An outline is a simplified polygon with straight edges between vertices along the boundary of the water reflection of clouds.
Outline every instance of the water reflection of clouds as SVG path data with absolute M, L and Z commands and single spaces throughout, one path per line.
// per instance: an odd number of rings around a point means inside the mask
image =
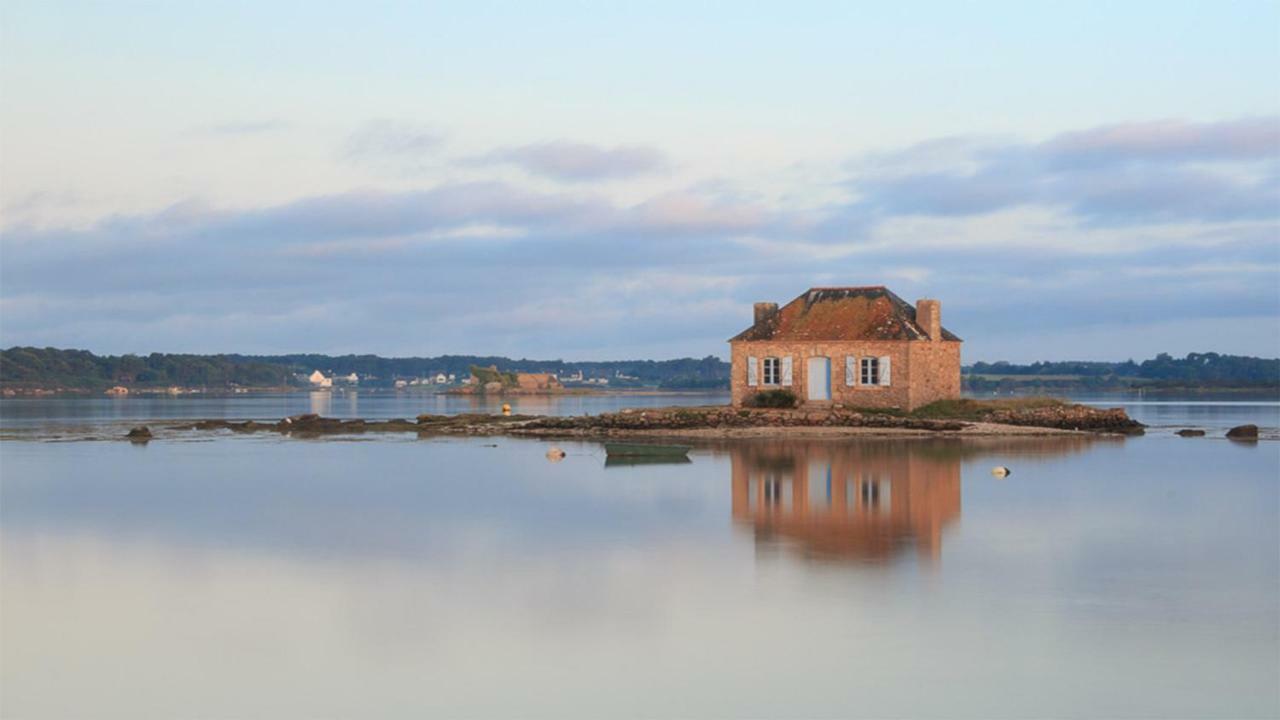
M 467 554 L 480 539 L 488 550 L 526 556 L 594 546 L 650 544 L 674 533 L 716 543 L 727 514 L 754 527 L 761 540 L 793 539 L 812 556 L 886 560 L 911 543 L 925 556 L 936 558 L 944 529 L 960 515 L 960 460 L 988 453 L 1042 455 L 1087 447 L 1088 437 L 1002 443 L 866 442 L 851 443 L 755 441 L 696 451 L 693 464 L 604 468 L 598 445 L 569 443 L 570 456 L 559 465 L 543 462 L 544 443 L 517 440 L 429 442 L 247 441 L 231 438 L 205 443 L 152 442 L 142 453 L 121 443 L 30 447 L 33 453 L 7 451 L 3 498 L 6 535 L 52 532 L 150 541 L 171 547 L 212 546 L 334 561 L 383 558 L 425 564 Z
M 142 452 L 123 443 L 5 446 L 5 481 L 1 486 L 5 536 L 51 533 L 100 536 L 105 540 L 146 541 L 170 547 L 227 548 L 335 562 L 383 559 L 427 564 L 466 554 L 477 541 L 494 551 L 523 555 L 558 552 L 567 547 L 649 542 L 673 527 L 712 529 L 701 521 L 714 508 L 708 485 L 693 481 L 700 469 L 689 464 L 677 475 L 664 468 L 636 468 L 605 474 L 590 446 L 569 445 L 573 456 L 557 466 L 542 461 L 545 444 L 532 441 L 488 441 L 406 442 L 262 441 L 236 437 L 198 443 L 153 442 Z
M 479 443 L 157 442 L 141 452 L 122 443 L 7 446 L 3 484 L 4 716 L 179 716 L 196 706 L 207 716 L 609 716 L 623 707 L 639 716 L 861 715 L 1029 716 L 1048 708 L 1102 716 L 1155 697 L 1154 715 L 1265 715 L 1274 705 L 1274 462 L 1223 444 L 1047 438 L 967 442 L 745 443 L 698 450 L 691 465 L 608 469 L 583 445 L 570 445 L 566 463 L 546 464 L 541 443 L 502 440 L 496 449 Z M 924 583 L 907 572 L 862 571 L 854 561 L 901 567 L 937 551 L 928 539 L 936 527 L 946 555 Z M 860 544 L 871 531 L 838 528 L 862 512 L 891 547 Z M 821 530 L 781 534 L 795 526 L 802 508 Z M 1016 471 L 1008 481 L 991 478 L 989 465 L 1008 462 Z M 1195 472 L 1235 463 L 1210 485 Z M 758 562 L 763 545 L 782 547 L 775 562 Z M 779 669 L 776 658 L 805 658 L 799 670 Z M 931 693 L 914 692 L 921 676 L 930 677 Z M 1006 693 L 1011 671 L 1020 692 Z

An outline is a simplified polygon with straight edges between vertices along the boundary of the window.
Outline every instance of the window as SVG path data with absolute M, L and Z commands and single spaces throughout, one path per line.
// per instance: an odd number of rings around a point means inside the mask
M 875 357 L 865 357 L 861 359 L 861 372 L 860 381 L 862 385 L 878 385 L 880 382 L 880 370 L 879 359 Z
M 768 385 L 777 385 L 780 383 L 781 371 L 781 362 L 779 358 L 775 357 L 766 357 L 763 362 L 763 384 Z
M 885 479 L 864 477 L 860 484 L 860 507 L 863 512 L 878 512 L 883 513 L 890 511 L 891 489 L 891 483 Z

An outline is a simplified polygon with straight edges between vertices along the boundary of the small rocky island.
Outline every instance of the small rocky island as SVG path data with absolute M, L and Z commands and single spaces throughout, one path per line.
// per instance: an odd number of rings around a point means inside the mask
M 415 419 L 369 420 L 328 418 L 313 414 L 298 415 L 272 423 L 252 421 L 206 420 L 182 427 L 191 430 L 225 430 L 235 432 L 273 432 L 303 437 L 381 432 L 412 433 L 423 435 L 485 436 L 500 435 L 553 438 L 598 438 L 653 437 L 700 439 L 761 437 L 946 436 L 1054 434 L 1077 432 L 1141 435 L 1144 426 L 1128 417 L 1122 409 L 1102 409 L 1056 401 L 986 401 L 960 400 L 936 403 L 911 413 L 836 407 L 820 409 L 733 408 L 728 406 L 641 408 L 597 415 L 565 416 L 500 415 L 496 414 L 420 415 Z

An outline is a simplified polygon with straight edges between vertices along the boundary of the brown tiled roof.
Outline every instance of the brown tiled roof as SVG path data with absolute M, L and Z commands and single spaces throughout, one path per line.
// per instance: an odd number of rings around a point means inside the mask
M 927 331 L 916 323 L 916 312 L 914 307 L 883 286 L 863 287 L 834 287 L 812 288 L 781 308 L 777 312 L 732 338 L 729 342 L 775 340 L 795 341 L 886 340 L 928 340 Z M 960 341 L 958 337 L 943 327 L 943 340 Z

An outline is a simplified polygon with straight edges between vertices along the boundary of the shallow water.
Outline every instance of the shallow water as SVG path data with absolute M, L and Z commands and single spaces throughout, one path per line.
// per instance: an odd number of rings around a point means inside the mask
M 658 407 L 724 404 L 730 399 L 727 392 L 694 393 L 690 392 L 617 393 L 593 395 L 552 395 L 505 397 L 482 397 L 424 393 L 306 391 L 286 393 L 261 393 L 234 395 L 208 395 L 62 396 L 0 400 L 0 429 L 57 428 L 70 424 L 79 425 L 133 421 L 189 420 L 214 418 L 269 421 L 304 413 L 316 413 L 329 417 L 374 419 L 413 418 L 420 414 L 497 413 L 508 403 L 516 414 L 566 415 L 596 414 L 634 407 Z
M 1148 437 L 731 443 L 697 447 L 686 465 L 607 466 L 597 443 L 566 443 L 563 462 L 546 461 L 547 442 L 499 438 L 431 440 L 392 436 L 354 441 L 214 435 L 149 443 L 0 441 L 0 715 L 7 717 L 762 717 L 1168 717 L 1273 717 L 1280 713 L 1280 492 L 1280 443 Z M 35 418 L 37 426 L 84 422 L 84 418 Z M 1013 468 L 1007 479 L 991 475 L 994 464 Z

